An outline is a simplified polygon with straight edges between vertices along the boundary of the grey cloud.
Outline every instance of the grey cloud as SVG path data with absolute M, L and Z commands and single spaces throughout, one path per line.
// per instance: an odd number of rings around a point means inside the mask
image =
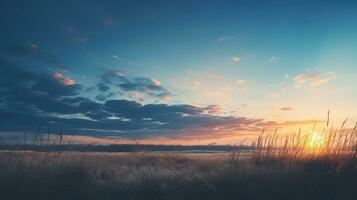
M 106 69 L 99 76 L 101 82 L 97 86 L 98 90 L 102 92 L 106 92 L 110 90 L 110 86 L 117 88 L 124 92 L 139 92 L 161 99 L 166 98 L 171 96 L 171 94 L 165 87 L 161 86 L 160 82 L 152 78 L 140 77 L 132 79 L 128 78 L 126 73 L 120 70 L 116 70 Z
M 97 85 L 97 89 L 101 92 L 106 92 L 110 89 L 109 86 L 108 86 L 104 83 L 100 82 L 102 83 L 98 83 Z
M 136 118 L 141 116 L 140 110 L 142 106 L 138 103 L 134 101 L 122 100 L 109 100 L 104 103 L 103 109 L 108 112 L 113 113 L 121 117 L 129 118 Z
M 1 60 L 0 61 L 0 92 L 3 102 L 4 102 L 2 106 L 17 105 L 22 105 L 23 108 L 32 109 L 34 108 L 41 111 L 48 112 L 54 112 L 64 114 L 73 113 L 73 106 L 66 103 L 60 100 L 62 97 L 78 95 L 82 87 L 78 84 L 70 85 L 64 85 L 53 78 L 48 74 L 38 74 L 26 71 L 19 67 L 11 63 Z
M 156 135 L 176 135 L 186 131 L 195 134 L 210 133 L 215 128 L 230 130 L 253 130 L 256 124 L 263 122 L 265 120 L 233 117 L 217 116 L 212 115 L 208 112 L 214 107 L 198 107 L 186 104 L 177 105 L 161 104 L 142 104 L 135 101 L 130 101 L 125 99 L 117 100 L 109 100 L 103 99 L 104 103 L 99 103 L 92 100 L 81 95 L 82 86 L 78 84 L 66 85 L 56 80 L 49 74 L 41 74 L 27 71 L 10 63 L 0 60 L 0 126 L 0 130 L 29 130 L 41 124 L 53 123 L 53 126 L 64 127 L 75 130 L 93 130 L 89 132 L 100 136 L 101 132 L 97 130 L 113 131 L 113 136 L 119 132 L 127 137 L 144 137 Z M 135 90 L 147 90 L 165 92 L 161 85 L 154 80 L 147 78 L 141 78 L 130 80 L 126 79 L 121 73 L 114 76 L 116 76 L 120 83 L 128 83 L 132 85 Z M 115 81 L 110 78 L 104 83 L 116 84 L 117 80 Z M 88 118 L 76 116 L 72 114 L 80 114 Z M 104 77 L 110 77 L 108 74 Z
M 99 101 L 104 101 L 111 97 L 112 97 L 116 94 L 112 92 L 108 92 L 110 93 L 103 93 L 96 95 L 96 96 L 95 98 Z M 121 93 L 118 94 L 122 95 Z

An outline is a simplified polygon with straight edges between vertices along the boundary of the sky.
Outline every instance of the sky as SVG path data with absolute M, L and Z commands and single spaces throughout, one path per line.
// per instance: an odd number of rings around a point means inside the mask
M 62 133 L 88 140 L 96 140 L 132 142 L 175 144 L 209 144 L 213 143 L 234 144 L 255 135 L 265 128 L 280 128 L 313 127 L 316 123 L 323 124 L 326 119 L 326 113 L 330 110 L 332 122 L 337 126 L 347 117 L 349 127 L 356 121 L 357 73 L 356 61 L 357 45 L 357 4 L 352 1 L 150 1 L 101 1 L 97 0 L 79 1 L 59 1 L 55 0 L 39 1 L 0 0 L 0 134 L 45 132 Z

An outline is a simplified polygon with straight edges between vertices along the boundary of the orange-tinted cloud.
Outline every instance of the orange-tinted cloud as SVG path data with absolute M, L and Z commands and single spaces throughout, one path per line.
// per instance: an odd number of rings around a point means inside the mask
M 222 108 L 218 105 L 210 105 L 206 107 L 208 113 L 211 114 L 220 114 L 222 110 Z
M 312 86 L 317 87 L 322 85 L 330 81 L 331 79 L 332 78 L 327 78 L 325 79 L 313 80 L 311 83 Z
M 295 82 L 295 86 L 293 87 L 297 88 L 302 86 L 306 84 L 308 84 L 312 86 L 313 87 L 317 87 L 322 85 L 330 81 L 332 77 L 324 78 L 319 74 L 298 74 L 300 75 L 296 75 L 292 80 Z
M 295 121 L 287 121 L 280 123 L 273 121 L 264 122 L 258 123 L 255 125 L 262 127 L 281 127 L 292 126 L 296 126 L 312 124 L 317 124 L 324 123 L 324 121 L 320 120 L 299 120 Z
M 57 72 L 53 74 L 53 77 L 60 82 L 65 85 L 74 85 L 75 83 L 75 81 L 64 76 L 60 73 Z
M 160 81 L 159 81 L 155 79 L 151 78 L 150 81 L 154 84 L 152 85 L 159 86 L 161 85 Z
M 290 107 L 289 107 L 282 107 L 278 110 L 285 111 L 290 111 L 294 109 Z

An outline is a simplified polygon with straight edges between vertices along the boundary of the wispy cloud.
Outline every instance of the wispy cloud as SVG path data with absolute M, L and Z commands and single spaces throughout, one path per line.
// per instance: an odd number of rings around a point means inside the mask
M 241 60 L 242 59 L 238 56 L 233 56 L 232 59 L 234 62 L 240 62 Z
M 117 54 L 113 54 L 112 57 L 112 58 L 120 60 L 122 60 L 124 59 Z
M 60 73 L 58 72 L 57 72 L 53 74 L 53 77 L 60 82 L 65 85 L 74 85 L 75 83 L 75 81 L 71 79 L 66 77 Z
M 307 84 L 313 87 L 317 87 L 327 83 L 333 78 L 329 77 L 324 77 L 320 74 L 312 73 L 308 73 L 310 74 L 300 74 L 293 77 L 292 79 L 295 83 L 294 87 L 297 88 Z
M 324 123 L 324 121 L 320 120 L 299 120 L 295 121 L 287 121 L 280 123 L 274 121 L 270 121 L 258 123 L 256 125 L 263 127 L 277 127 L 294 126 L 298 126 L 311 124 L 315 124 Z
M 143 101 L 142 94 L 139 92 L 133 92 L 129 94 L 129 96 L 140 101 L 141 103 Z
M 290 111 L 294 109 L 291 107 L 282 107 L 278 109 L 281 111 Z
M 293 81 L 295 82 L 295 88 L 301 87 L 302 86 L 306 83 L 312 80 L 320 78 L 318 74 L 300 74 L 293 77 Z
M 268 62 L 277 62 L 278 60 L 278 58 L 274 56 L 270 57 L 267 61 Z
M 236 83 L 239 84 L 244 84 L 248 82 L 247 80 L 237 80 Z
M 218 38 L 218 40 L 219 42 L 230 41 L 234 40 L 236 38 L 233 36 L 222 36 Z
M 222 107 L 218 105 L 210 105 L 206 107 L 206 109 L 207 113 L 217 115 L 215 114 L 220 114 L 222 111 Z
M 88 38 L 83 36 L 79 36 L 72 39 L 72 40 L 74 43 L 81 44 L 87 43 L 88 39 Z
M 313 80 L 311 83 L 312 86 L 317 87 L 322 85 L 330 81 L 331 79 L 332 78 L 327 78 L 325 79 Z

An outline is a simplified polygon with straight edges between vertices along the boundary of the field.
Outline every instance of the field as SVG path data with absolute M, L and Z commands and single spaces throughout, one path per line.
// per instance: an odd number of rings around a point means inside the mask
M 0 157 L 0 199 L 10 200 L 15 199 L 39 200 L 52 199 L 75 199 L 176 200 L 184 199 L 189 200 L 199 199 L 212 200 L 226 199 L 277 200 L 347 200 L 354 199 L 357 195 L 357 146 L 356 127 L 352 129 L 345 129 L 343 124 L 340 129 L 325 128 L 318 132 L 314 130 L 306 134 L 297 132 L 283 138 L 277 134 L 277 130 L 268 132 L 263 131 L 252 145 L 243 147 L 225 146 L 209 147 L 216 150 L 224 148 L 225 151 L 213 153 L 188 153 L 187 148 L 193 148 L 203 150 L 205 146 L 142 146 L 138 145 L 110 146 L 72 146 L 70 150 L 64 150 L 68 145 L 59 144 L 55 145 L 44 145 L 35 141 L 30 146 L 20 141 L 15 144 L 1 146 Z M 136 152 L 108 152 L 121 149 L 140 150 Z M 184 150 L 175 152 L 167 151 L 174 149 Z M 153 149 L 161 149 L 166 151 L 153 151 Z M 144 152 L 145 148 L 152 149 Z
M 357 178 L 356 159 L 348 156 L 339 159 L 329 158 L 290 159 L 259 157 L 255 154 L 251 155 L 235 153 L 197 154 L 149 153 L 94 153 L 62 152 L 42 153 L 38 152 L 2 151 L 0 155 L 0 199 L 95 199 L 126 199 L 131 200 L 146 199 L 150 200 L 159 199 L 209 199 L 309 199 L 313 200 L 352 199 L 357 195 Z

